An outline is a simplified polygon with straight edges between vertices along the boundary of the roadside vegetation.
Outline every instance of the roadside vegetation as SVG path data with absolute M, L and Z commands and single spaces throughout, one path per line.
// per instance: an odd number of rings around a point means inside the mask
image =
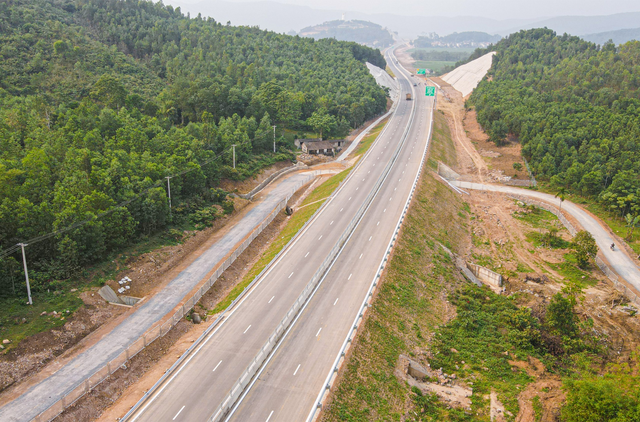
M 348 175 L 353 168 L 349 168 L 333 176 L 316 188 L 307 196 L 298 209 L 296 209 L 275 241 L 271 243 L 255 265 L 251 269 L 243 278 L 241 282 L 236 285 L 223 300 L 207 313 L 211 315 L 221 312 L 229 306 L 255 278 L 275 257 L 299 231 L 304 225 L 333 193 L 338 188 L 340 184 Z
M 487 49 L 475 51 L 470 60 L 492 50 L 497 52 L 487 79 L 481 82 L 470 98 L 468 105 L 476 108 L 479 122 L 496 145 L 504 144 L 508 138 L 520 140 L 522 147 L 522 155 L 528 160 L 536 178 L 544 184 L 546 190 L 555 193 L 562 189 L 577 196 L 574 201 L 586 204 L 589 209 L 607 221 L 611 228 L 639 254 L 640 250 L 639 220 L 634 219 L 640 215 L 640 158 L 637 139 L 640 135 L 640 88 L 637 83 L 640 72 L 637 60 L 640 49 L 640 41 L 631 41 L 619 46 L 607 42 L 600 46 L 569 35 L 557 35 L 549 29 L 534 29 L 513 34 Z
M 385 126 L 388 121 L 388 118 L 374 127 L 361 141 L 355 149 L 352 154 L 359 157 L 363 156 L 368 150 L 381 132 Z
M 274 163 L 295 160 L 292 142 L 297 133 L 320 132 L 329 137 L 340 137 L 386 109 L 386 94 L 369 74 L 364 61 L 386 65 L 379 51 L 344 41 L 303 39 L 245 27 L 224 26 L 214 20 L 186 16 L 177 8 L 147 1 L 88 0 L 51 2 L 42 0 L 16 0 L 5 6 L 0 18 L 0 165 L 0 308 L 0 337 L 11 336 L 15 341 L 64 320 L 58 319 L 41 324 L 39 313 L 78 309 L 83 289 L 100 285 L 120 267 L 119 262 L 151 248 L 179 242 L 185 230 L 204 229 L 233 211 L 233 203 L 219 187 L 220 180 L 242 181 Z M 34 306 L 28 307 L 21 253 L 15 244 L 31 240 L 26 250 Z M 277 125 L 277 152 L 273 153 L 273 125 Z M 171 209 L 168 196 L 167 176 L 171 176 Z M 231 145 L 235 145 L 235 169 Z
M 342 375 L 333 391 L 329 405 L 323 410 L 322 421 L 402 420 L 407 401 L 411 393 L 411 388 L 393 375 L 400 353 L 420 358 L 435 327 L 446 321 L 447 309 L 442 300 L 442 292 L 454 288 L 461 278 L 455 274 L 453 262 L 439 244 L 456 249 L 460 240 L 464 238 L 465 213 L 462 218 L 457 213 L 465 208 L 451 191 L 436 180 L 426 166 L 396 246 L 373 303 L 351 350 Z M 453 148 L 450 138 L 440 141 L 436 134 L 431 145 L 431 155 L 436 159 L 443 159 Z M 446 120 L 436 112 L 436 126 L 448 133 Z
M 553 213 L 507 199 L 501 199 L 510 211 L 503 215 L 493 215 L 496 197 L 475 193 L 479 198 L 457 195 L 433 177 L 429 169 L 435 169 L 438 160 L 455 166 L 455 154 L 446 120 L 437 112 L 429 161 L 379 289 L 322 414 L 322 421 L 518 421 L 636 420 L 630 416 L 638 404 L 633 383 L 637 362 L 635 337 L 640 331 L 635 307 L 603 281 L 593 261 L 579 258 L 593 252 L 594 240 L 584 231 L 572 239 Z M 471 261 L 504 275 L 506 291 L 502 294 L 466 282 L 443 246 Z M 409 375 L 402 362 L 407 359 L 427 369 L 424 377 Z

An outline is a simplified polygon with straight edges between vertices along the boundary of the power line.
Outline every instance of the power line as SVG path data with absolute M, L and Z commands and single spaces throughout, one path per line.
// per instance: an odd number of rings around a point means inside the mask
M 18 244 L 17 244 L 0 253 L 0 259 L 2 259 L 16 252 L 20 248 Z

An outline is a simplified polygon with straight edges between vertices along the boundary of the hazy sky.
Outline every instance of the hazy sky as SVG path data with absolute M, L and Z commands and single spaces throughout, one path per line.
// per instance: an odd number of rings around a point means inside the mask
M 523 19 L 569 15 L 603 15 L 627 12 L 635 12 L 640 11 L 640 1 L 636 0 L 487 0 L 330 0 L 275 0 L 276 2 L 307 6 L 317 9 L 327 9 L 348 10 L 370 13 L 390 13 L 404 15 L 478 16 L 491 17 L 498 19 Z M 207 0 L 177 0 L 183 3 L 192 3 L 207 2 Z M 260 1 L 262 0 L 225 0 L 232 2 Z

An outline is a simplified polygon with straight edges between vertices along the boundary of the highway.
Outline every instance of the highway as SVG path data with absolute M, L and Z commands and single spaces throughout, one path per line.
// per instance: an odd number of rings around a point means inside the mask
M 228 420 L 235 421 L 305 421 L 341 348 L 380 265 L 410 193 L 428 144 L 428 133 L 430 125 L 430 110 L 433 100 L 423 96 L 422 88 L 418 87 L 416 91 L 416 116 L 400 155 L 388 178 L 367 213 L 309 303 L 253 385 Z M 384 138 L 381 145 L 388 149 L 396 142 L 396 138 Z M 404 93 L 408 88 L 405 80 L 402 85 Z M 394 67 L 393 72 L 398 76 L 401 72 Z
M 414 87 L 407 77 L 388 59 L 401 84 L 402 98 L 406 92 L 412 92 L 417 101 L 400 101 L 388 124 L 364 158 L 295 241 L 229 315 L 139 409 L 128 421 L 207 421 L 227 395 L 245 369 L 257 354 L 330 252 L 380 177 L 404 134 L 408 135 L 396 162 L 367 212 L 320 286 L 267 366 L 233 415 L 233 420 L 304 420 L 360 306 L 395 228 L 418 171 L 426 147 L 430 100 L 424 98 L 420 87 Z

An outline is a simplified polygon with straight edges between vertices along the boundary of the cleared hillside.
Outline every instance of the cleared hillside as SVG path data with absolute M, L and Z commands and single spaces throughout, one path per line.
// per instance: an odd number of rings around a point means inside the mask
M 551 30 L 537 29 L 514 34 L 498 43 L 488 79 L 481 82 L 470 98 L 470 103 L 476 107 L 479 121 L 494 142 L 501 144 L 509 134 L 519 139 L 522 144 L 522 154 L 528 159 L 537 179 L 548 182 L 555 190 L 563 188 L 586 197 L 597 198 L 603 206 L 619 217 L 640 214 L 640 42 L 632 41 L 618 47 L 610 43 L 600 47 L 576 37 L 558 36 Z

